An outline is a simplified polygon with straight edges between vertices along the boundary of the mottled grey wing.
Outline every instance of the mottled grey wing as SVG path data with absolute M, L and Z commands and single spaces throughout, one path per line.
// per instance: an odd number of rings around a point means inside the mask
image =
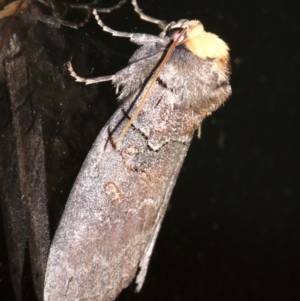
M 127 122 L 124 111 L 121 106 L 100 133 L 85 161 L 72 190 L 62 218 L 51 247 L 47 267 L 44 296 L 45 301 L 78 300 L 94 300 L 103 301 L 112 300 L 134 279 L 140 263 L 141 270 L 137 280 L 139 290 L 142 286 L 153 247 L 173 188 L 189 145 L 190 139 L 184 143 L 176 141 L 170 141 L 155 151 L 148 146 L 148 137 L 138 129 L 138 121 L 129 130 L 122 142 L 120 150 L 116 151 L 114 146 L 122 130 Z M 144 116 L 141 111 L 141 121 Z

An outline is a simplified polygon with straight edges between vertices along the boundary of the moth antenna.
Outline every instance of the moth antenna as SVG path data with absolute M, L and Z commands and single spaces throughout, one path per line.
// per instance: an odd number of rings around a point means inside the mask
M 71 76 L 74 77 L 77 82 L 82 82 L 86 84 L 86 85 L 93 84 L 101 82 L 109 81 L 113 80 L 114 75 L 107 76 L 103 76 L 94 78 L 84 78 L 77 75 L 74 70 L 70 61 L 69 63 L 68 61 L 67 66 Z
M 132 4 L 136 13 L 139 15 L 141 19 L 158 25 L 160 29 L 164 30 L 166 28 L 167 24 L 168 23 L 164 20 L 159 19 L 155 18 L 154 18 L 143 13 L 143 12 L 139 7 L 136 0 L 132 0 Z
M 112 29 L 105 25 L 101 19 L 100 18 L 96 9 L 95 10 L 94 8 L 93 13 L 97 22 L 100 27 L 102 27 L 103 31 L 105 31 L 112 34 L 114 36 L 130 38 L 134 35 L 133 33 L 129 33 L 117 31 Z
M 172 53 L 175 48 L 183 35 L 184 35 L 188 28 L 184 28 L 173 43 L 172 44 L 168 50 L 163 60 L 157 69 L 146 91 L 142 98 L 141 102 L 140 103 L 134 112 L 132 116 L 127 124 L 121 133 L 116 144 L 116 150 L 119 150 L 120 145 L 122 140 L 126 134 L 128 130 L 133 123 L 137 116 L 141 110 L 152 88 L 162 69 L 164 67 Z

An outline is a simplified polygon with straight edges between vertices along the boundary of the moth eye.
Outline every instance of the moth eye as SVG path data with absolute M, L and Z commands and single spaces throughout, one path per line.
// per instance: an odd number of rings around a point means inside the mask
M 180 34 L 182 30 L 182 28 L 175 28 L 171 29 L 165 34 L 174 41 L 177 39 Z M 185 35 L 183 35 L 178 42 L 182 42 L 185 38 Z

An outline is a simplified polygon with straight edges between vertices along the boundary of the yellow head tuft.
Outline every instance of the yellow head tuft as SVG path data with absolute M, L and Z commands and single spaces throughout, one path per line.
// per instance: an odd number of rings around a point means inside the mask
M 197 56 L 203 59 L 209 58 L 213 59 L 217 59 L 221 61 L 228 62 L 229 56 L 229 49 L 226 43 L 222 40 L 216 35 L 205 31 L 203 25 L 198 21 L 194 20 L 189 22 L 186 37 L 182 44 L 184 44 L 187 49 Z

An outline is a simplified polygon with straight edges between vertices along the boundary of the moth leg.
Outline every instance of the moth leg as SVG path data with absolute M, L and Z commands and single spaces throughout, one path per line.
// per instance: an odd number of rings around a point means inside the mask
M 91 6 L 96 5 L 100 0 L 94 0 L 88 3 L 84 4 L 77 4 L 59 3 L 59 5 L 65 5 L 65 12 L 61 15 L 56 12 L 57 8 L 55 4 L 51 1 L 43 0 L 36 0 L 39 2 L 51 7 L 54 16 L 50 16 L 42 15 L 37 17 L 38 20 L 49 25 L 53 27 L 59 28 L 61 25 L 72 28 L 77 29 L 84 26 L 89 20 L 91 15 L 92 9 L 91 11 Z M 69 10 L 70 9 L 80 9 L 87 10 L 87 16 L 81 23 L 71 22 L 63 19 Z M 103 13 L 109 13 L 115 10 L 120 8 L 127 0 L 121 0 L 115 5 L 110 7 L 104 8 L 93 8 L 97 11 Z
M 94 78 L 84 78 L 77 75 L 74 70 L 70 61 L 69 63 L 68 61 L 67 66 L 71 76 L 74 77 L 77 82 L 82 82 L 86 84 L 86 85 L 93 84 L 101 82 L 109 81 L 113 80 L 114 76 L 114 75 L 107 76 L 103 76 Z
M 150 239 L 142 257 L 139 264 L 140 270 L 137 276 L 135 281 L 137 285 L 135 291 L 138 292 L 140 291 L 143 285 L 147 272 L 149 264 L 149 263 L 153 250 L 159 231 L 161 227 L 162 222 L 168 206 L 168 202 L 169 198 L 167 198 L 163 201 L 163 205 L 159 213 L 155 224 L 153 233 Z
M 138 45 L 142 45 L 146 44 L 153 43 L 165 44 L 167 42 L 161 37 L 147 34 L 133 33 L 128 33 L 119 31 L 112 29 L 105 25 L 98 15 L 97 10 L 93 9 L 93 13 L 99 26 L 101 26 L 103 30 L 107 32 L 112 34 L 114 36 L 128 38 L 130 39 L 130 41 Z
M 164 20 L 159 19 L 151 17 L 143 13 L 143 12 L 139 7 L 136 0 L 132 0 L 132 4 L 134 8 L 134 9 L 138 15 L 139 15 L 141 19 L 158 25 L 160 29 L 164 30 L 166 27 L 168 23 Z
M 116 4 L 110 7 L 102 8 L 98 8 L 92 7 L 99 3 L 99 0 L 93 0 L 84 4 L 75 4 L 63 2 L 58 3 L 58 5 L 64 5 L 69 9 L 80 9 L 87 10 L 91 11 L 91 9 L 96 9 L 98 12 L 103 13 L 108 13 L 112 12 L 112 11 L 120 8 L 127 0 L 121 0 Z M 49 5 L 54 13 L 55 13 L 57 3 L 53 3 L 53 1 L 45 0 L 38 0 L 36 1 L 42 3 L 45 5 L 49 7 Z
M 121 0 L 115 5 L 110 7 L 104 8 L 94 8 L 97 12 L 102 13 L 108 13 L 112 12 L 112 11 L 120 8 L 127 0 Z M 70 8 L 83 9 L 85 9 L 90 10 L 92 5 L 96 5 L 99 1 L 100 0 L 95 0 L 85 4 L 68 4 Z
M 36 17 L 36 19 L 42 22 L 55 28 L 59 28 L 62 25 L 71 28 L 77 29 L 80 27 L 82 27 L 89 21 L 91 13 L 89 12 L 87 16 L 83 21 L 79 23 L 67 21 L 54 16 L 41 15 L 41 16 Z

